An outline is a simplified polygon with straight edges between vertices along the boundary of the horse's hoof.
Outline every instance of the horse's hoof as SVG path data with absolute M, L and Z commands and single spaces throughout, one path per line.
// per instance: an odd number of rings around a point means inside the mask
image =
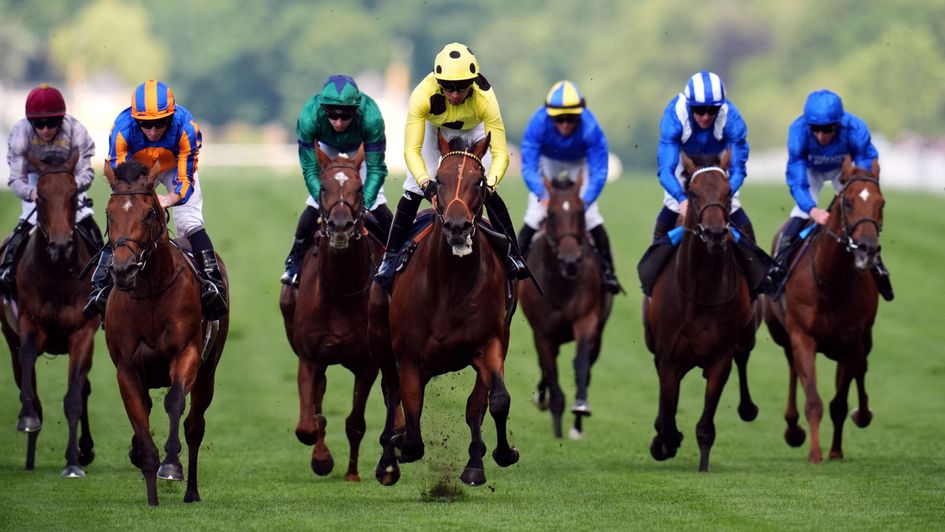
M 486 482 L 486 478 L 483 469 L 466 467 L 460 477 L 460 480 L 465 484 L 471 486 L 480 486 Z
M 95 457 L 95 452 L 90 449 L 84 452 L 80 451 L 78 459 L 80 465 L 87 466 L 92 463 Z
M 759 409 L 756 404 L 749 402 L 739 404 L 738 413 L 741 419 L 746 422 L 754 421 L 756 419 L 759 412 Z
M 175 481 L 182 481 L 184 478 L 181 464 L 165 463 L 159 466 L 156 477 L 161 479 Z
M 864 428 L 868 426 L 871 422 L 873 415 L 869 409 L 865 410 L 855 409 L 851 414 L 851 419 L 855 425 L 860 428 Z
M 537 407 L 540 411 L 544 411 L 548 410 L 549 406 L 549 401 L 547 395 L 537 390 L 533 398 L 533 402 Z
M 785 431 L 784 436 L 785 440 L 790 447 L 800 447 L 804 442 L 806 438 L 806 434 L 804 430 L 798 426 L 788 427 Z
M 334 465 L 332 456 L 329 454 L 327 459 L 323 459 L 321 460 L 314 458 L 311 461 L 311 468 L 316 475 L 321 476 L 325 476 L 331 473 Z
M 493 458 L 500 467 L 507 467 L 518 462 L 520 455 L 516 448 L 510 446 L 507 451 L 501 453 L 499 449 L 495 449 L 492 454 Z
M 397 483 L 400 477 L 399 467 L 396 464 L 384 467 L 378 466 L 375 470 L 375 476 L 379 483 L 385 486 L 391 486 Z
M 313 431 L 301 430 L 297 428 L 295 432 L 297 438 L 302 444 L 310 446 L 315 444 L 317 440 L 316 433 Z
M 401 450 L 401 454 L 399 460 L 407 463 L 419 460 L 425 455 L 425 447 L 423 443 L 417 443 L 415 444 L 404 444 Z
M 822 453 L 820 449 L 811 449 L 809 453 L 808 460 L 809 458 L 809 463 L 814 464 L 818 464 L 822 463 L 823 459 L 822 457 Z
M 84 471 L 81 467 L 73 465 L 67 465 L 61 473 L 61 476 L 67 478 L 84 478 L 86 475 Z
M 40 431 L 42 427 L 42 422 L 38 416 L 33 415 L 31 416 L 23 416 L 19 418 L 16 428 L 19 432 L 31 433 Z
M 843 454 L 842 450 L 831 450 L 829 454 L 829 459 L 832 460 L 842 460 L 843 458 Z
M 344 476 L 344 480 L 350 482 L 360 482 L 361 479 L 358 473 L 348 473 Z
M 658 436 L 653 439 L 650 447 L 650 451 L 653 458 L 658 461 L 663 461 L 672 458 L 676 455 L 677 449 L 664 445 Z
M 573 427 L 572 427 L 569 432 L 569 437 L 570 439 L 575 441 L 580 440 L 584 438 L 584 433 Z
M 592 410 L 589 404 L 586 400 L 576 400 L 574 404 L 572 405 L 571 410 L 572 414 L 588 417 L 592 416 Z
M 186 491 L 183 502 L 187 503 L 198 502 L 202 501 L 199 494 L 196 490 L 192 491 Z

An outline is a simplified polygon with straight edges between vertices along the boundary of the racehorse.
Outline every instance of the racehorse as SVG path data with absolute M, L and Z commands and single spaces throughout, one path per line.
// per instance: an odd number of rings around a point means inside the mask
M 386 293 L 379 285 L 372 286 L 370 333 L 373 353 L 382 359 L 381 372 L 390 372 L 395 359 L 399 376 L 399 397 L 402 401 L 406 423 L 405 433 L 389 438 L 374 474 L 381 484 L 392 485 L 399 479 L 398 461 L 412 462 L 424 457 L 424 447 L 420 424 L 425 387 L 432 377 L 472 365 L 476 372 L 476 382 L 466 404 L 466 420 L 471 432 L 468 461 L 460 477 L 465 484 L 477 486 L 485 482 L 483 458 L 487 450 L 480 431 L 487 405 L 496 425 L 497 445 L 492 454 L 499 466 L 506 467 L 518 462 L 519 452 L 509 445 L 506 426 L 511 399 L 504 382 L 504 362 L 508 348 L 511 314 L 515 304 L 513 290 L 508 294 L 506 271 L 501 258 L 488 242 L 478 226 L 488 190 L 481 158 L 488 148 L 489 134 L 469 149 L 458 138 L 448 143 L 440 136 L 439 149 L 442 156 L 436 175 L 434 206 L 435 216 L 431 233 L 418 244 L 410 261 L 396 277 L 388 304 Z M 391 434 L 390 422 L 393 417 L 389 406 L 388 423 L 383 434 Z
M 363 146 L 354 158 L 338 157 L 332 159 L 319 148 L 316 153 L 321 170 L 320 189 L 318 201 L 320 213 L 320 236 L 315 253 L 308 253 L 303 262 L 299 286 L 284 285 L 279 299 L 289 342 L 299 359 L 298 376 L 300 416 L 296 431 L 297 438 L 306 445 L 314 445 L 310 466 L 317 475 L 328 475 L 333 468 L 332 455 L 325 443 L 326 419 L 322 412 L 322 401 L 326 388 L 326 368 L 332 364 L 341 364 L 354 374 L 353 408 L 346 421 L 346 432 L 350 446 L 350 458 L 345 480 L 358 481 L 358 452 L 365 430 L 365 405 L 378 372 L 377 360 L 370 354 L 367 338 L 367 323 L 369 288 L 383 249 L 379 242 L 368 236 L 364 224 L 363 190 L 359 171 L 364 159 Z
M 85 476 L 83 468 L 93 461 L 94 453 L 87 408 L 91 387 L 88 377 L 92 362 L 94 335 L 99 323 L 98 317 L 87 319 L 81 313 L 91 287 L 90 276 L 82 269 L 96 250 L 88 250 L 76 230 L 78 191 L 73 171 L 78 159 L 78 152 L 74 152 L 69 160 L 47 158 L 45 162 L 29 154 L 30 165 L 38 171 L 36 206 L 37 226 L 25 245 L 17 270 L 18 313 L 14 321 L 5 312 L 2 317 L 2 330 L 10 349 L 16 383 L 20 389 L 21 409 L 16 429 L 28 434 L 26 470 L 34 469 L 36 443 L 42 424 L 42 407 L 38 396 L 35 373 L 35 363 L 40 353 L 69 354 L 68 386 L 64 401 L 64 409 L 69 428 L 69 437 L 65 454 L 66 464 L 61 476 L 76 478 Z M 81 420 L 81 437 L 77 434 Z
M 180 418 L 183 414 L 187 393 L 191 398 L 191 407 L 184 424 L 188 453 L 187 485 L 183 502 L 199 501 L 197 478 L 198 451 L 205 432 L 205 413 L 213 399 L 215 371 L 228 333 L 228 316 L 212 323 L 202 319 L 198 274 L 185 255 L 168 237 L 166 212 L 161 207 L 154 189 L 160 171 L 158 161 L 149 171 L 141 164 L 131 161 L 119 165 L 114 171 L 107 161 L 104 170 L 112 189 L 106 210 L 109 241 L 115 252 L 109 270 L 116 289 L 110 292 L 105 313 L 105 338 L 111 357 L 116 367 L 120 393 L 134 432 L 129 453 L 132 464 L 139 468 L 144 476 L 149 505 L 157 505 L 156 479 L 184 480 L 179 455 L 182 448 L 179 435 Z M 170 420 L 164 460 L 159 464 L 159 453 L 150 434 L 149 417 L 152 405 L 149 388 L 169 387 L 163 404 Z M 227 279 L 224 263 L 218 258 L 223 278 Z
M 747 279 L 737 263 L 729 223 L 731 200 L 727 173 L 731 152 L 727 150 L 721 158 L 680 155 L 687 175 L 686 191 L 689 202 L 683 227 L 683 235 L 678 248 L 658 278 L 650 298 L 643 298 L 643 316 L 646 345 L 653 354 L 660 384 L 659 410 L 655 423 L 657 433 L 650 446 L 651 456 L 660 461 L 674 457 L 682 439 L 675 422 L 681 380 L 690 369 L 700 366 L 707 382 L 704 409 L 696 430 L 700 453 L 699 471 L 708 471 L 709 454 L 715 438 L 714 415 L 734 358 L 739 366 L 742 383 L 739 413 L 743 420 L 750 421 L 757 415 L 757 408 L 750 400 L 744 367 L 755 342 L 755 333 L 759 323 L 751 301 Z
M 837 362 L 835 398 L 830 402 L 830 416 L 835 427 L 829 459 L 842 459 L 842 429 L 848 409 L 847 397 L 852 380 L 856 379 L 860 408 L 852 413 L 851 420 L 860 428 L 870 425 L 872 417 L 865 388 L 868 355 L 872 346 L 872 329 L 878 306 L 878 291 L 870 270 L 875 266 L 880 250 L 879 238 L 883 222 L 882 213 L 885 202 L 881 193 L 877 167 L 871 171 L 854 167 L 848 158 L 844 163 L 839 180 L 842 186 L 829 208 L 829 220 L 826 226 L 818 226 L 805 245 L 791 260 L 793 264 L 782 297 L 776 301 L 765 297 L 764 318 L 774 342 L 783 347 L 790 369 L 787 407 L 785 411 L 786 428 L 785 439 L 791 447 L 803 445 L 806 433 L 798 424 L 796 389 L 799 376 L 806 396 L 805 412 L 811 435 L 809 461 L 816 464 L 822 461 L 819 428 L 823 413 L 823 403 L 817 391 L 815 357 L 818 351 Z
M 565 401 L 559 382 L 556 358 L 563 343 L 576 341 L 574 364 L 577 389 L 575 404 L 571 407 L 576 419 L 569 436 L 574 440 L 583 436 L 582 417 L 592 415 L 587 400 L 587 390 L 590 380 L 590 369 L 599 356 L 603 329 L 612 307 L 613 295 L 602 290 L 602 273 L 586 232 L 584 209 L 580 194 L 583 176 L 578 176 L 576 183 L 566 179 L 553 181 L 543 178 L 548 194 L 547 216 L 543 231 L 533 245 L 527 263 L 546 292 L 542 295 L 533 283 L 523 283 L 518 286 L 522 309 L 531 326 L 542 375 L 537 401 L 540 408 L 550 407 L 555 438 L 562 438 L 562 417 Z M 547 405 L 542 401 L 544 388 L 548 394 Z

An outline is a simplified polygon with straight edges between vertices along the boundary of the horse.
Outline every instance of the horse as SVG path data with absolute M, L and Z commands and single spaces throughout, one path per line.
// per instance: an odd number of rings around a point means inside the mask
M 829 406 L 834 429 L 829 459 L 841 459 L 843 426 L 848 409 L 848 392 L 853 379 L 857 384 L 859 407 L 850 417 L 856 427 L 865 428 L 872 420 L 865 385 L 867 358 L 872 346 L 872 328 L 878 308 L 878 290 L 870 271 L 875 265 L 879 255 L 884 203 L 877 168 L 870 170 L 854 167 L 848 157 L 842 168 L 839 180 L 842 186 L 829 207 L 829 220 L 825 226 L 818 226 L 802 249 L 794 255 L 782 297 L 778 299 L 764 298 L 764 319 L 773 340 L 784 349 L 789 368 L 788 399 L 784 417 L 788 425 L 783 436 L 791 447 L 800 447 L 805 439 L 805 432 L 798 424 L 799 416 L 796 401 L 797 379 L 801 381 L 806 396 L 805 413 L 811 434 L 808 458 L 811 463 L 822 463 L 819 428 L 823 413 L 823 403 L 817 390 L 815 360 L 818 351 L 837 362 L 836 377 L 836 394 Z
M 542 409 L 550 407 L 555 438 L 562 438 L 562 418 L 565 400 L 559 383 L 556 359 L 561 345 L 576 340 L 576 354 L 573 362 L 577 388 L 576 401 L 572 408 L 576 418 L 569 437 L 576 440 L 583 436 L 582 418 L 592 414 L 587 401 L 587 391 L 590 381 L 590 370 L 600 354 L 602 332 L 612 308 L 613 294 L 602 290 L 602 273 L 586 231 L 584 209 L 580 194 L 583 176 L 579 175 L 576 183 L 566 179 L 552 182 L 543 177 L 548 196 L 547 217 L 543 231 L 535 241 L 528 258 L 528 265 L 545 291 L 543 296 L 532 283 L 519 284 L 519 297 L 522 309 L 531 326 L 542 376 L 536 401 Z M 542 399 L 545 388 L 549 388 L 547 403 Z
M 495 422 L 498 445 L 491 454 L 499 466 L 506 467 L 518 462 L 519 452 L 509 444 L 506 427 L 511 401 L 504 379 L 504 362 L 508 349 L 511 315 L 515 305 L 515 290 L 510 290 L 501 258 L 488 242 L 479 225 L 487 189 L 481 158 L 489 147 L 489 134 L 469 148 L 458 138 L 449 143 L 440 136 L 439 149 L 442 156 L 436 175 L 432 232 L 417 245 L 411 259 L 396 277 L 389 300 L 385 291 L 376 284 L 372 287 L 369 326 L 372 348 L 382 362 L 381 373 L 391 372 L 395 365 L 400 379 L 395 395 L 402 402 L 406 424 L 404 433 L 394 435 L 388 439 L 375 471 L 376 480 L 385 485 L 393 485 L 400 477 L 398 461 L 412 462 L 424 457 L 424 447 L 420 424 L 425 388 L 431 377 L 473 366 L 477 380 L 467 401 L 465 418 L 471 433 L 469 459 L 459 479 L 467 485 L 478 486 L 486 482 L 483 462 L 486 446 L 482 438 L 481 427 L 487 406 Z M 390 426 L 393 415 L 389 404 L 387 422 L 381 440 L 394 432 Z
M 27 433 L 26 470 L 34 470 L 37 438 L 42 426 L 43 411 L 37 391 L 35 363 L 40 353 L 69 354 L 68 387 L 63 403 L 69 431 L 62 476 L 72 478 L 85 477 L 84 468 L 94 460 L 94 443 L 90 430 L 88 414 L 88 398 L 92 389 L 87 375 L 91 369 L 95 331 L 100 323 L 98 317 L 86 318 L 81 313 L 91 287 L 90 276 L 83 268 L 96 250 L 88 250 L 76 230 L 78 191 L 73 172 L 78 159 L 78 152 L 74 152 L 68 161 L 48 158 L 41 162 L 32 153 L 28 155 L 30 163 L 38 172 L 36 205 L 37 227 L 28 239 L 17 267 L 16 284 L 18 311 L 15 317 L 6 311 L 0 319 L 2 330 L 10 350 L 16 383 L 20 390 L 21 408 L 17 425 L 18 431 Z
M 157 506 L 156 479 L 184 480 L 179 456 L 182 449 L 179 430 L 187 395 L 191 396 L 191 407 L 184 424 L 188 453 L 187 483 L 184 503 L 200 501 L 197 480 L 198 451 L 205 432 L 205 413 L 213 399 L 215 371 L 223 350 L 229 327 L 228 316 L 212 323 L 202 319 L 199 275 L 183 252 L 168 236 L 166 212 L 160 205 L 154 189 L 160 170 L 158 161 L 149 169 L 131 160 L 113 169 L 106 161 L 105 172 L 112 190 L 106 210 L 109 242 L 115 251 L 109 271 L 116 289 L 110 292 L 104 317 L 106 343 L 116 368 L 120 393 L 134 432 L 129 453 L 130 461 L 143 473 L 149 506 Z M 170 387 L 163 402 L 170 421 L 164 459 L 159 465 L 159 453 L 150 434 L 149 417 L 152 405 L 149 388 Z M 224 282 L 228 284 L 224 263 L 218 258 Z
M 743 420 L 750 422 L 758 413 L 748 393 L 746 367 L 759 322 L 746 277 L 737 263 L 729 223 L 731 199 L 727 174 L 731 153 L 727 151 L 721 156 L 681 156 L 688 179 L 685 187 L 689 202 L 683 226 L 683 236 L 678 248 L 657 279 L 652 296 L 643 300 L 643 317 L 646 345 L 653 354 L 660 385 L 659 408 L 655 423 L 656 434 L 650 446 L 651 455 L 660 462 L 675 456 L 683 436 L 677 429 L 675 418 L 681 379 L 694 367 L 700 367 L 707 382 L 704 407 L 696 432 L 700 453 L 699 472 L 708 471 L 709 456 L 715 437 L 714 415 L 734 359 L 738 363 L 741 380 L 739 413 Z
M 342 156 L 332 159 L 319 148 L 316 152 L 321 171 L 319 199 L 320 225 L 316 253 L 309 252 L 303 260 L 298 288 L 284 284 L 280 297 L 280 306 L 289 343 L 299 359 L 298 380 L 300 415 L 295 434 L 304 445 L 313 445 L 311 467 L 316 475 L 328 475 L 334 467 L 332 455 L 325 443 L 326 419 L 322 412 L 322 401 L 326 388 L 326 370 L 329 365 L 341 364 L 354 374 L 353 408 L 346 420 L 346 432 L 350 447 L 350 458 L 345 480 L 359 482 L 358 465 L 359 447 L 365 431 L 365 405 L 379 370 L 377 360 L 370 353 L 367 334 L 369 287 L 383 251 L 381 243 L 368 235 L 364 225 L 363 189 L 359 169 L 364 160 L 363 146 L 352 160 Z

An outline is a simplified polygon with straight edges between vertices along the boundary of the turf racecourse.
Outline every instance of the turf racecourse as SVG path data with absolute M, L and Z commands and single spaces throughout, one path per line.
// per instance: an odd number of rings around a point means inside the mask
M 202 172 L 208 231 L 227 263 L 232 286 L 231 334 L 220 364 L 200 462 L 201 504 L 183 504 L 184 484 L 160 482 L 158 509 L 148 509 L 142 477 L 126 457 L 132 432 L 118 393 L 114 370 L 101 334 L 97 337 L 90 406 L 96 457 L 83 480 L 62 479 L 67 428 L 62 410 L 67 368 L 66 358 L 40 358 L 37 368 L 45 415 L 34 472 L 24 471 L 26 437 L 14 430 L 20 402 L 8 362 L 0 373 L 0 529 L 275 529 L 510 528 L 643 529 L 672 527 L 724 529 L 926 529 L 939 528 L 945 515 L 945 356 L 943 327 L 945 196 L 888 191 L 882 245 L 898 296 L 894 303 L 880 303 L 867 383 L 875 418 L 866 430 L 845 424 L 845 460 L 809 466 L 806 447 L 790 449 L 782 438 L 787 377 L 784 357 L 762 328 L 749 368 L 753 395 L 762 412 L 752 424 L 738 420 L 736 376 L 731 377 L 716 417 L 717 435 L 708 474 L 699 474 L 694 426 L 701 412 L 704 380 L 694 371 L 684 380 L 678 422 L 685 437 L 677 458 L 659 464 L 648 455 L 659 391 L 651 357 L 643 344 L 635 266 L 647 243 L 662 196 L 653 175 L 632 175 L 609 185 L 601 202 L 627 296 L 617 298 L 589 393 L 595 416 L 586 421 L 586 440 L 553 440 L 550 418 L 530 403 L 538 372 L 530 331 L 520 311 L 516 314 L 506 372 L 512 400 L 511 439 L 521 452 L 521 462 L 505 470 L 486 458 L 487 485 L 475 489 L 456 485 L 466 455 L 469 436 L 462 411 L 474 377 L 470 371 L 435 379 L 428 388 L 423 424 L 428 454 L 421 462 L 403 465 L 401 483 L 386 489 L 373 479 L 383 407 L 377 385 L 369 401 L 368 432 L 361 447 L 361 484 L 342 481 L 348 453 L 343 424 L 351 405 L 352 378 L 344 369 L 330 369 L 325 411 L 336 468 L 327 478 L 316 478 L 309 468 L 310 449 L 297 442 L 293 431 L 297 420 L 296 359 L 288 347 L 278 309 L 278 279 L 304 197 L 302 179 L 270 175 L 264 171 L 207 168 Z M 785 186 L 748 184 L 741 198 L 765 243 L 790 209 Z M 518 177 L 509 175 L 501 189 L 519 225 L 526 191 Z M 0 218 L 5 233 L 14 225 L 20 203 L 8 192 L 0 194 Z M 152 429 L 161 450 L 168 430 L 160 391 L 156 391 Z M 819 384 L 825 402 L 832 398 L 834 364 L 819 356 Z M 559 357 L 566 393 L 573 400 L 572 346 Z M 100 177 L 93 186 L 98 221 L 103 222 L 107 185 Z M 444 502 L 429 495 L 431 488 L 445 484 L 454 494 Z M 494 425 L 488 415 L 484 427 L 487 446 L 494 446 Z M 400 179 L 389 180 L 387 198 L 399 198 Z M 822 436 L 828 446 L 833 428 L 825 415 Z

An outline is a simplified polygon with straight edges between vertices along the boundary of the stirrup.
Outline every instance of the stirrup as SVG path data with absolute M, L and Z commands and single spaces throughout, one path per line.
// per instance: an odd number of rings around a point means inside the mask
M 510 254 L 506 256 L 506 260 L 505 263 L 509 278 L 515 280 L 523 280 L 529 278 L 528 270 L 522 260 L 518 257 Z
M 379 285 L 389 291 L 392 284 L 393 278 L 396 272 L 396 261 L 397 255 L 393 254 L 385 254 L 373 279 Z
M 613 294 L 617 294 L 623 291 L 622 287 L 619 281 L 616 277 L 613 272 L 605 272 L 602 279 L 602 283 L 604 290 Z
M 88 298 L 88 302 L 83 309 L 83 316 L 88 319 L 90 319 L 97 315 L 104 317 L 108 298 L 110 293 L 111 286 L 109 285 L 104 286 L 93 289 Z
M 216 284 L 210 281 L 206 281 L 202 283 L 201 294 L 201 303 L 207 320 L 214 321 L 221 319 L 228 313 L 228 305 L 222 294 Z
M 299 286 L 299 272 L 298 268 L 294 266 L 287 267 L 280 280 L 282 284 L 293 286 Z

